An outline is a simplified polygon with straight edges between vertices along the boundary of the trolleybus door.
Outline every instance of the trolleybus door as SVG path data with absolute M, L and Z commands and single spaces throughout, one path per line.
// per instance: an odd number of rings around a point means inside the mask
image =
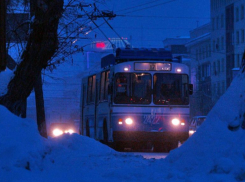
M 82 111 L 80 122 L 80 134 L 83 135 L 84 133 L 84 115 L 85 103 L 86 95 L 85 97 L 86 91 L 86 85 L 87 84 L 83 83 L 82 88 L 82 98 L 81 102 L 82 100 L 81 109 L 81 113 Z
M 96 79 L 96 86 L 95 90 L 96 88 L 95 98 L 94 117 L 94 138 L 97 139 L 97 120 L 98 122 L 97 110 L 99 102 L 99 89 L 100 83 L 98 79 Z

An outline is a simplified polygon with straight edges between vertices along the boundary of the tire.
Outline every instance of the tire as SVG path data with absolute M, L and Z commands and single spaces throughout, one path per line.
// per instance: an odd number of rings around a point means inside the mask
M 178 148 L 178 142 L 176 141 L 172 141 L 174 142 L 169 142 L 168 145 L 168 152 L 169 152 L 174 149 Z
M 168 153 L 172 150 L 178 147 L 178 142 L 174 141 L 172 142 L 154 142 L 154 152 L 163 152 Z
M 123 152 L 124 151 L 125 143 L 120 141 L 121 142 L 118 141 L 116 142 L 114 142 L 113 145 L 114 150 L 118 151 L 119 152 Z
M 90 137 L 90 130 L 89 125 L 89 121 L 87 119 L 86 124 L 86 136 Z
M 165 152 L 169 149 L 166 149 L 166 144 L 163 142 L 154 142 L 153 147 L 154 145 L 154 147 L 153 151 L 156 152 Z
M 103 125 L 103 143 L 107 144 L 108 142 L 108 131 L 107 124 L 106 120 L 104 120 Z

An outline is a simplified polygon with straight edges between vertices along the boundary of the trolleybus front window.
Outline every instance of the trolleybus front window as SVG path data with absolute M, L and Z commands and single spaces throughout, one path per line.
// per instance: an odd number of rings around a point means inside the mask
M 188 76 L 183 74 L 173 74 L 157 73 L 155 74 L 154 75 L 154 84 L 153 88 L 154 92 L 153 99 L 154 97 L 153 103 L 159 105 L 187 105 L 189 104 L 188 81 Z
M 147 73 L 118 73 L 115 75 L 115 79 L 114 102 L 117 104 L 150 104 L 151 102 L 151 75 Z

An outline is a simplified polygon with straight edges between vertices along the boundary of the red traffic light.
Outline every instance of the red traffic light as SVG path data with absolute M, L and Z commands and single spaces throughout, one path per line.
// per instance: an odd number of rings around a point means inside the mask
M 105 43 L 103 42 L 97 42 L 96 44 L 96 48 L 105 48 Z

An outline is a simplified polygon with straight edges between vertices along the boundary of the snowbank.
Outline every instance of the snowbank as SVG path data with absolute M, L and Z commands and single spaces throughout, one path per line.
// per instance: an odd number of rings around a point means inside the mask
M 9 82 L 12 78 L 14 76 L 13 71 L 12 71 L 7 68 L 5 69 L 7 70 L 0 72 L 0 96 L 6 94 L 7 92 L 7 86 Z
M 241 127 L 236 131 L 232 131 L 228 129 L 228 125 L 237 125 L 242 122 L 244 110 L 245 100 L 244 88 L 245 82 L 244 75 L 240 75 L 236 77 L 227 91 L 220 99 L 208 115 L 205 121 L 195 134 L 191 137 L 177 150 L 172 151 L 166 160 L 171 163 L 178 169 L 185 172 L 194 178 L 193 181 L 200 179 L 197 181 L 205 181 L 207 180 L 205 176 L 210 175 L 212 179 L 224 181 L 232 181 L 236 180 L 241 181 L 245 180 L 245 130 L 241 129 Z
M 39 134 L 37 130 L 37 125 L 33 121 L 26 119 L 22 119 L 12 114 L 4 107 L 0 105 L 0 156 L 0 172 L 1 180 L 8 181 L 13 179 L 17 179 L 27 174 L 31 167 L 34 169 L 40 165 L 41 159 L 44 152 L 45 145 L 44 144 L 44 140 Z M 4 175 L 9 180 L 5 180 Z
M 235 131 L 229 131 L 228 125 L 236 126 L 244 119 L 245 87 L 245 80 L 243 75 L 239 75 L 234 80 L 231 86 L 218 102 L 209 114 L 206 120 L 194 135 L 190 138 L 179 148 L 170 152 L 167 158 L 158 160 L 152 159 L 148 159 L 130 154 L 120 153 L 90 138 L 76 134 L 70 135 L 63 135 L 62 137 L 45 139 L 40 136 L 37 129 L 36 123 L 32 120 L 19 118 L 12 114 L 4 107 L 0 105 L 0 171 L 1 181 L 68 181 L 80 181 L 87 182 L 100 181 L 113 182 L 130 181 L 141 181 L 195 182 L 220 181 L 224 182 L 241 181 L 245 181 L 245 130 L 240 128 Z

